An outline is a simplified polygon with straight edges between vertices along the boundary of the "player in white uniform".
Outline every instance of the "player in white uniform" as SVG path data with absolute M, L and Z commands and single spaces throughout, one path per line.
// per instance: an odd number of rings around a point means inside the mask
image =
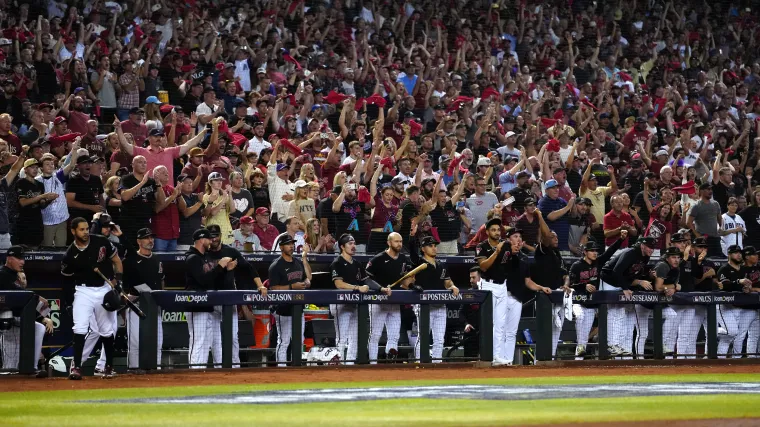
M 722 215 L 723 223 L 719 230 L 719 234 L 721 237 L 721 246 L 724 255 L 728 257 L 727 248 L 732 245 L 736 245 L 743 249 L 744 243 L 744 235 L 746 232 L 746 224 L 742 217 L 736 214 L 738 207 L 738 199 L 734 197 L 729 197 L 727 204 L 728 211 Z

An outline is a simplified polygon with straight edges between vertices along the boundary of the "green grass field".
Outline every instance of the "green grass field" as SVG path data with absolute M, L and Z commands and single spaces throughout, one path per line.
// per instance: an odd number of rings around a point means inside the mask
M 260 386 L 254 385 L 201 386 L 6 393 L 0 393 L 0 426 L 29 425 L 94 426 L 137 425 L 142 426 L 165 425 L 228 425 L 232 423 L 250 422 L 254 425 L 295 426 L 299 425 L 320 426 L 398 426 L 402 425 L 427 426 L 506 425 L 547 424 L 561 422 L 603 422 L 760 417 L 760 395 L 752 394 L 730 395 L 698 395 L 579 399 L 572 398 L 517 401 L 502 401 L 438 399 L 402 399 L 332 403 L 306 403 L 273 405 L 102 403 L 90 402 L 96 400 L 208 395 L 274 390 L 388 386 L 479 384 L 514 386 L 588 384 L 614 384 L 624 389 L 627 383 L 728 382 L 760 382 L 760 374 L 729 374 L 707 375 L 686 375 L 609 376 L 601 377 L 552 377 L 508 379 L 364 382 L 360 383 L 295 383 Z

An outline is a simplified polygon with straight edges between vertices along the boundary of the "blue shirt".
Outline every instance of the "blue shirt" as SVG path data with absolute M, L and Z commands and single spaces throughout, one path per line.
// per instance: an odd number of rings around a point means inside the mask
M 538 208 L 541 212 L 549 228 L 557 234 L 558 238 L 558 250 L 569 250 L 568 240 L 569 234 L 569 230 L 568 215 L 566 214 L 554 221 L 550 221 L 548 218 L 549 214 L 564 208 L 567 204 L 564 200 L 558 197 L 557 199 L 552 199 L 547 196 L 543 196 L 538 203 Z
M 401 82 L 405 87 L 406 90 L 409 95 L 412 95 L 413 91 L 418 79 L 417 75 L 410 76 L 402 72 L 397 78 L 397 82 Z

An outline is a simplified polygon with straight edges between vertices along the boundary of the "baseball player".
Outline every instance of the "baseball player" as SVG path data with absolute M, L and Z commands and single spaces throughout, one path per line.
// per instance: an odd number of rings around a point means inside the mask
M 733 342 L 733 358 L 740 358 L 742 351 L 745 338 L 748 337 L 747 346 L 747 353 L 756 353 L 758 343 L 757 339 L 758 335 L 755 331 L 760 328 L 757 307 L 756 305 L 748 306 L 739 306 L 738 324 L 737 333 Z M 757 265 L 758 259 L 758 255 L 756 249 L 752 246 L 747 246 L 742 249 L 744 261 L 742 268 L 742 273 L 745 279 L 743 286 L 743 291 L 747 293 L 752 292 L 756 285 L 760 280 L 760 269 Z
M 682 252 L 678 247 L 672 246 L 666 249 L 661 260 L 656 265 L 654 269 L 655 278 L 654 287 L 655 292 L 661 292 L 670 297 L 677 291 L 681 291 L 681 285 L 679 284 L 680 268 Z M 636 345 L 636 353 L 639 358 L 644 358 L 645 343 L 649 333 L 648 320 L 653 308 L 653 304 L 635 304 L 637 340 Z M 665 354 L 672 356 L 678 328 L 676 312 L 670 306 L 663 306 L 662 315 L 664 320 L 662 332 L 663 346 Z
M 384 327 L 386 330 L 386 358 L 393 360 L 398 357 L 398 343 L 401 325 L 400 306 L 388 304 L 371 304 L 370 309 L 370 336 L 368 345 L 370 364 L 377 364 L 379 341 Z M 407 256 L 401 253 L 402 245 L 402 238 L 399 233 L 393 232 L 387 236 L 388 249 L 374 256 L 367 264 L 366 271 L 369 277 L 385 288 L 392 284 L 406 273 L 411 264 Z M 402 288 L 415 279 L 409 278 L 401 283 Z
M 165 277 L 162 264 L 153 251 L 155 234 L 148 228 L 142 228 L 136 233 L 138 250 L 129 254 L 124 261 L 124 283 L 128 296 L 136 301 L 140 293 L 135 286 L 146 285 L 152 290 L 163 290 Z M 127 319 L 128 353 L 128 369 L 137 370 L 139 365 L 139 332 L 140 318 L 133 310 L 128 309 L 126 313 Z M 161 366 L 161 359 L 163 339 L 162 320 L 161 310 L 158 310 L 157 320 L 157 365 Z
M 11 311 L 0 312 L 0 336 L 2 340 L 2 370 L 18 369 L 20 342 L 20 324 L 21 308 Z M 0 269 L 0 291 L 12 291 L 26 289 L 27 281 L 24 271 L 24 248 L 20 246 L 11 246 L 6 253 L 6 262 Z M 44 315 L 35 322 L 35 346 L 34 350 L 35 364 L 39 364 L 44 334 L 53 332 L 53 323 L 50 318 Z M 37 377 L 47 377 L 47 371 L 42 369 L 37 372 Z M 43 298 L 39 298 L 43 303 L 43 307 L 47 307 L 47 301 Z
M 186 289 L 191 291 L 204 292 L 211 290 L 215 290 L 218 282 L 223 280 L 224 274 L 233 267 L 231 258 L 227 257 L 217 260 L 212 259 L 208 252 L 210 247 L 213 236 L 209 229 L 201 228 L 193 233 L 193 246 L 187 251 L 185 263 L 186 279 Z M 221 346 L 215 347 L 212 343 L 221 341 L 220 335 L 221 317 L 213 308 L 200 308 L 195 311 L 186 313 L 188 327 L 190 352 L 188 359 L 191 368 L 205 368 L 208 361 L 209 350 L 212 350 L 215 367 L 219 367 L 222 359 Z
M 312 276 L 312 271 L 307 259 L 309 244 L 304 245 L 302 249 L 302 261 L 293 257 L 296 241 L 290 235 L 286 234 L 279 238 L 278 243 L 281 255 L 269 266 L 269 287 L 273 290 L 304 290 L 309 289 Z M 288 359 L 287 350 L 292 340 L 292 305 L 278 305 L 275 310 L 275 319 L 278 336 L 276 351 L 276 359 L 279 366 L 286 366 Z M 297 345 L 303 346 L 304 317 L 300 319 L 302 335 Z
M 693 245 L 690 240 L 690 233 L 687 229 L 682 232 L 676 233 L 671 236 L 671 245 L 681 251 L 682 259 L 679 266 L 679 277 L 678 281 L 681 292 L 694 292 L 697 279 L 703 275 L 702 269 L 700 265 L 706 255 L 706 251 L 701 252 L 701 255 L 697 255 L 697 250 L 693 249 Z M 694 319 L 696 306 L 692 305 L 676 305 L 671 308 L 675 311 L 678 320 L 677 325 L 677 338 L 676 347 L 680 354 L 686 355 L 685 351 L 689 346 L 688 341 L 692 339 L 692 334 L 695 341 L 701 322 L 695 324 Z M 665 351 L 667 356 L 671 348 L 666 346 Z
M 112 277 L 118 292 L 121 286 L 122 272 L 122 263 L 113 244 L 104 237 L 97 235 L 90 236 L 88 224 L 86 219 L 79 217 L 71 220 L 71 231 L 74 236 L 74 241 L 67 250 L 62 260 L 61 269 L 62 275 L 72 278 L 74 289 L 73 311 L 74 355 L 69 380 L 80 380 L 85 336 L 90 328 L 90 317 L 94 315 L 102 341 L 106 359 L 104 378 L 113 378 L 115 373 L 112 367 L 114 347 L 114 334 L 116 330 L 114 311 L 121 305 L 116 294 L 112 290 L 110 284 L 104 281 L 101 276 L 93 270 L 97 268 L 105 277 Z
M 507 240 L 501 240 L 501 234 L 502 228 L 501 219 L 490 219 L 486 224 L 488 239 L 477 246 L 475 259 L 478 263 L 482 272 L 481 285 L 481 290 L 491 290 L 493 299 L 493 366 L 511 366 L 514 359 L 514 353 L 516 342 L 516 336 L 522 309 L 522 300 L 525 299 L 526 287 L 535 291 L 541 291 L 548 294 L 552 293 L 550 289 L 535 284 L 530 278 L 528 263 L 524 256 L 520 254 L 523 244 L 521 233 L 518 229 L 512 228 L 507 231 Z
M 219 225 L 213 224 L 207 227 L 212 236 L 211 244 L 207 253 L 212 260 L 218 261 L 224 258 L 229 258 L 232 260 L 229 264 L 227 269 L 223 272 L 223 280 L 218 281 L 216 290 L 234 290 L 238 289 L 236 278 L 236 272 L 246 271 L 248 276 L 252 278 L 256 288 L 262 295 L 266 296 L 266 289 L 263 285 L 255 267 L 246 261 L 238 250 L 232 247 L 222 243 L 221 233 L 221 229 Z M 238 320 L 237 315 L 234 315 L 232 325 L 232 356 L 233 368 L 240 368 L 238 325 Z M 222 349 L 221 336 L 216 334 L 212 346 L 212 354 L 222 354 Z M 241 306 L 242 310 L 246 313 L 247 317 L 251 318 L 253 314 L 248 311 L 248 306 Z M 216 308 L 215 312 L 221 314 L 221 306 Z
M 601 282 L 601 290 L 622 290 L 625 296 L 630 298 L 632 294 L 631 287 L 638 287 L 645 290 L 652 290 L 652 283 L 648 280 L 649 274 L 648 263 L 656 242 L 653 237 L 640 237 L 633 246 L 622 250 L 616 254 L 602 267 Z M 633 331 L 635 324 L 635 309 L 626 305 L 608 305 L 608 353 L 613 356 L 631 356 L 633 348 Z
M 732 245 L 727 248 L 728 256 L 728 263 L 720 267 L 718 271 L 718 278 L 722 291 L 727 292 L 742 292 L 744 287 L 751 287 L 752 282 L 748 279 L 744 277 L 742 266 L 744 262 L 741 248 L 737 245 Z M 738 326 L 741 309 L 730 304 L 719 304 L 718 309 L 717 319 L 719 326 L 723 327 L 724 331 L 720 331 L 718 343 L 718 356 L 724 358 L 727 356 L 729 347 L 736 337 L 738 333 Z
M 459 295 L 459 289 L 454 284 L 449 275 L 446 266 L 436 260 L 438 243 L 432 235 L 421 238 L 420 247 L 423 257 L 418 257 L 416 249 L 412 251 L 412 260 L 418 264 L 427 263 L 428 267 L 416 275 L 413 289 L 418 291 L 447 289 L 455 296 Z M 445 331 L 446 333 L 447 309 L 445 304 L 430 306 L 430 317 L 429 322 L 433 340 L 432 345 L 432 358 L 434 363 L 442 363 Z M 419 326 L 421 312 L 419 304 L 414 304 L 413 309 Z M 420 341 L 418 337 L 415 347 L 415 359 L 420 360 Z
M 753 283 L 749 288 L 745 287 L 744 292 L 760 292 L 760 265 L 758 265 L 758 254 L 756 250 L 753 246 L 747 246 L 743 248 L 743 254 L 745 258 L 745 264 L 743 268 L 745 273 L 745 277 Z M 758 346 L 760 339 L 760 320 L 758 317 L 757 311 L 760 307 L 751 307 L 755 310 L 755 315 L 754 319 L 750 321 L 748 329 L 747 348 L 746 352 L 748 357 L 754 358 L 758 357 Z
M 627 237 L 628 230 L 621 230 L 620 238 L 615 242 L 600 256 L 601 246 L 594 241 L 589 241 L 583 248 L 584 258 L 572 264 L 569 273 L 569 285 L 577 295 L 586 296 L 595 292 L 599 289 L 601 267 L 607 262 L 620 247 Z M 573 310 L 576 332 L 576 358 L 583 358 L 588 353 L 586 348 L 596 313 L 596 309 L 583 303 L 573 304 Z
M 682 309 L 679 313 L 679 336 L 677 342 L 677 349 L 679 356 L 684 355 L 683 358 L 696 358 L 696 343 L 700 328 L 700 324 L 707 332 L 707 310 L 706 306 L 696 304 L 693 308 L 693 313 Z M 697 276 L 701 276 L 696 279 L 695 292 L 710 292 L 719 290 L 719 283 L 717 280 L 717 272 L 718 266 L 714 263 L 706 258 L 708 250 L 707 238 L 699 237 L 692 240 L 692 249 L 698 265 L 697 272 Z M 706 342 L 705 343 L 705 354 L 707 353 Z M 687 326 L 680 328 L 682 324 Z M 682 337 L 682 329 L 684 333 Z
M 370 290 L 370 285 L 365 283 L 366 273 L 363 265 L 353 260 L 356 250 L 356 244 L 353 236 L 349 234 L 344 234 L 337 240 L 341 252 L 330 265 L 332 280 L 337 289 L 350 290 L 366 293 Z M 336 338 L 336 344 L 342 359 L 346 360 L 346 364 L 353 364 L 357 356 L 358 341 L 357 328 L 357 306 L 353 304 L 332 304 L 330 308 L 335 320 Z M 377 289 L 372 290 L 380 290 L 388 296 L 392 291 L 388 288 L 380 288 L 374 281 L 368 281 L 376 285 Z

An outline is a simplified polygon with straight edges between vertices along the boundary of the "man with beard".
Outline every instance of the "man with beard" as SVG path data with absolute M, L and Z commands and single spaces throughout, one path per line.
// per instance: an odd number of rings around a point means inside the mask
M 757 357 L 758 342 L 758 338 L 760 334 L 760 318 L 758 315 L 758 304 L 738 306 L 738 324 L 737 333 L 733 342 L 733 358 L 742 358 L 742 351 L 745 338 L 747 338 L 746 353 L 748 357 Z M 760 268 L 757 264 L 758 262 L 758 254 L 756 250 L 753 246 L 745 246 L 742 251 L 744 262 L 742 266 L 742 271 L 744 278 L 750 282 L 744 282 L 743 287 L 743 292 L 747 293 L 752 292 L 757 292 L 760 285 Z
M 649 291 L 654 288 L 649 280 L 649 271 L 648 262 L 654 249 L 655 239 L 648 237 L 641 237 L 634 245 L 619 252 L 615 255 L 603 266 L 600 285 L 602 290 L 622 291 L 627 299 L 632 297 L 632 287 L 637 287 Z M 635 324 L 635 311 L 627 305 L 609 305 L 608 310 L 608 353 L 613 356 L 631 356 L 633 348 L 633 331 Z
M 532 183 L 528 178 L 530 177 L 530 173 L 526 171 L 520 171 L 515 175 L 516 182 L 516 186 L 509 191 L 509 195 L 515 199 L 512 205 L 514 209 L 521 213 L 524 213 L 526 205 L 526 199 L 530 198 L 533 199 L 533 196 L 530 190 L 531 190 Z
M 719 269 L 717 274 L 722 292 L 743 292 L 745 287 L 750 289 L 752 285 L 752 280 L 746 278 L 742 267 L 744 263 L 742 249 L 737 245 L 732 245 L 727 249 L 728 255 L 728 262 Z M 718 345 L 718 357 L 725 358 L 728 356 L 728 350 L 731 343 L 737 345 L 734 341 L 738 333 L 739 319 L 741 313 L 741 309 L 731 304 L 719 304 L 718 309 L 717 320 L 719 328 Z
M 389 286 L 402 277 L 411 267 L 411 263 L 408 257 L 401 253 L 402 247 L 402 238 L 399 233 L 393 232 L 388 235 L 386 250 L 376 255 L 367 263 L 366 270 L 369 277 L 381 286 L 381 292 L 390 295 L 391 291 Z M 387 359 L 394 360 L 398 355 L 398 343 L 401 325 L 400 309 L 399 305 L 381 304 L 371 304 L 370 309 L 370 318 L 371 322 L 369 344 L 369 359 L 371 364 L 377 364 L 379 341 L 385 327 L 387 339 L 385 351 Z M 401 282 L 401 286 L 405 287 L 415 279 L 409 278 Z
M 601 255 L 598 255 L 602 248 L 595 241 L 591 241 L 582 246 L 584 257 L 571 265 L 569 272 L 569 285 L 565 288 L 567 292 L 569 287 L 584 300 L 600 288 L 601 267 L 606 263 L 621 246 L 622 242 L 627 236 L 627 231 L 624 231 L 619 239 Z M 576 331 L 576 358 L 583 358 L 587 353 L 586 347 L 597 309 L 582 302 L 572 305 Z
M 71 132 L 83 134 L 87 134 L 87 123 L 90 119 L 90 116 L 84 112 L 85 106 L 84 98 L 71 94 L 61 108 L 59 114 L 68 120 L 68 127 Z M 59 134 L 56 128 L 56 133 Z
M 250 153 L 255 153 L 260 156 L 261 151 L 267 148 L 272 148 L 272 144 L 264 139 L 265 127 L 264 122 L 259 121 L 252 123 L 253 132 L 254 136 L 248 141 L 248 147 L 247 151 Z M 274 159 L 276 153 L 273 153 L 273 157 Z
M 74 342 L 73 346 L 74 356 L 69 377 L 72 380 L 81 380 L 82 357 L 86 335 L 90 329 L 91 316 L 94 317 L 102 341 L 106 359 L 104 378 L 112 378 L 116 375 L 113 369 L 114 337 L 116 331 L 115 316 L 104 307 L 104 298 L 113 288 L 93 269 L 98 269 L 106 278 L 110 277 L 117 289 L 121 289 L 122 263 L 113 244 L 104 236 L 90 235 L 87 220 L 80 217 L 72 219 L 71 230 L 75 240 L 65 253 L 61 263 L 61 275 L 72 278 L 71 285 L 74 289 L 72 303 Z
M 188 153 L 188 162 L 182 169 L 181 174 L 185 175 L 192 180 L 194 184 L 193 189 L 196 192 L 202 193 L 203 189 L 201 185 L 208 174 L 211 170 L 211 165 L 206 165 L 204 162 L 204 150 L 199 147 L 193 147 Z
M 146 285 L 152 290 L 163 290 L 165 285 L 164 281 L 165 277 L 162 263 L 153 252 L 154 244 L 154 233 L 148 228 L 141 228 L 136 235 L 137 251 L 131 253 L 124 259 L 124 278 L 125 292 L 133 299 L 138 299 L 141 291 L 136 289 L 137 286 Z M 126 316 L 128 344 L 128 369 L 137 371 L 139 364 L 139 333 L 140 317 L 132 310 L 128 308 Z M 157 316 L 157 365 L 161 366 L 161 356 L 163 339 L 162 316 L 160 309 Z
M 87 133 L 81 137 L 81 142 L 80 144 L 82 148 L 86 149 L 91 156 L 97 156 L 101 158 L 105 157 L 105 149 L 106 151 L 105 143 L 97 138 L 98 132 L 98 124 L 97 120 L 87 120 Z
M 15 237 L 18 244 L 22 244 L 27 246 L 36 247 L 40 245 L 43 239 L 43 230 L 42 209 L 55 200 L 59 195 L 54 192 L 45 193 L 45 187 L 41 182 L 35 179 L 39 172 L 39 162 L 33 158 L 25 161 L 24 166 L 25 177 L 19 181 L 16 188 L 20 206 L 19 211 L 19 217 L 17 221 L 17 227 L 19 231 Z
M 302 261 L 294 258 L 295 241 L 288 235 L 284 235 L 275 243 L 279 246 L 281 255 L 269 266 L 269 289 L 274 290 L 305 290 L 310 288 L 312 275 L 311 268 L 308 262 L 307 257 L 309 250 L 308 245 L 303 246 Z M 277 305 L 275 311 L 275 319 L 278 337 L 276 349 L 276 360 L 279 366 L 286 366 L 288 359 L 287 351 L 292 342 L 292 321 L 298 321 L 302 323 L 302 335 L 297 343 L 292 343 L 300 348 L 303 344 L 304 318 L 293 319 L 292 312 L 292 306 L 286 305 Z
M 217 277 L 216 290 L 227 290 L 250 289 L 254 288 L 265 297 L 267 291 L 262 282 L 255 267 L 243 258 L 242 254 L 236 249 L 222 243 L 221 234 L 221 229 L 219 225 L 209 225 L 207 229 L 211 235 L 211 244 L 207 252 L 210 259 L 218 261 L 225 258 L 233 259 L 223 273 L 223 278 Z M 233 368 L 239 368 L 240 366 L 237 311 L 233 314 L 232 331 L 232 358 Z M 243 278 L 239 273 L 244 271 L 246 272 L 245 277 L 253 279 L 253 287 L 245 285 L 238 286 L 237 278 Z M 247 318 L 252 318 L 252 314 L 247 306 L 241 307 Z M 215 308 L 215 312 L 221 312 L 221 306 Z
M 627 159 L 631 151 L 633 151 L 639 143 L 645 144 L 650 137 L 650 133 L 647 129 L 647 119 L 644 117 L 637 117 L 634 126 L 623 138 L 621 142 L 624 146 L 624 150 L 621 154 L 621 158 Z
M 217 283 L 224 280 L 224 274 L 235 267 L 231 258 L 226 257 L 218 260 L 213 260 L 208 252 L 211 245 L 212 235 L 209 230 L 202 228 L 195 231 L 193 237 L 194 245 L 187 251 L 185 262 L 186 290 L 198 292 L 203 292 L 216 290 Z M 187 320 L 190 346 L 188 360 L 191 369 L 205 369 L 208 362 L 209 349 L 212 351 L 215 367 L 219 367 L 222 358 L 221 339 L 221 313 L 217 313 L 214 308 L 201 308 L 185 313 Z
M 662 258 L 656 265 L 654 269 L 655 278 L 654 291 L 664 293 L 667 297 L 682 289 L 679 281 L 682 250 L 672 245 L 664 253 Z M 674 347 L 678 330 L 677 315 L 671 306 L 663 306 L 662 315 L 664 322 L 662 326 L 662 343 L 665 355 L 671 357 L 674 353 Z M 635 304 L 637 340 L 636 345 L 636 356 L 643 359 L 645 343 L 649 332 L 648 319 L 655 304 Z
M 368 219 L 368 215 L 375 203 L 374 199 L 370 198 L 369 203 L 365 203 L 358 200 L 357 195 L 358 189 L 356 188 L 357 184 L 347 183 L 341 187 L 341 192 L 332 204 L 332 210 L 335 215 L 336 227 L 336 232 L 339 234 L 347 233 L 353 235 L 356 241 L 356 250 L 361 253 L 365 253 L 369 235 L 370 225 Z
M 141 108 L 136 107 L 128 110 L 128 119 L 121 122 L 121 125 L 123 132 L 132 134 L 135 141 L 143 141 L 148 135 L 148 130 L 146 125 L 144 122 L 145 111 Z M 165 133 L 169 133 L 167 129 Z
M 79 217 L 86 218 L 92 218 L 93 213 L 102 212 L 103 200 L 103 184 L 100 177 L 91 175 L 91 168 L 93 161 L 89 156 L 79 156 L 76 162 L 79 173 L 71 177 L 66 184 L 66 199 L 69 210 L 69 216 L 73 218 Z
M 679 358 L 696 358 L 696 342 L 701 324 L 707 330 L 706 320 L 707 316 L 706 306 L 700 305 L 693 306 L 678 306 L 677 312 L 679 321 L 679 326 L 677 344 Z M 708 250 L 707 241 L 703 236 L 692 240 L 693 261 L 696 261 L 696 268 L 692 266 L 696 284 L 693 291 L 700 292 L 718 291 L 717 276 L 716 272 L 718 268 L 716 264 L 706 258 Z M 687 292 L 689 291 L 682 280 L 682 291 Z M 676 246 L 681 245 L 676 242 Z
M 204 88 L 202 83 L 196 80 L 190 87 L 189 91 L 185 95 L 182 99 L 178 105 L 182 107 L 183 111 L 195 112 L 198 106 L 202 102 L 201 97 L 203 93 Z
M 371 289 L 368 283 L 377 284 L 373 281 L 365 282 L 367 275 L 363 265 L 352 258 L 356 252 L 355 238 L 349 234 L 343 234 L 337 242 L 340 249 L 340 255 L 334 259 L 330 266 L 333 283 L 337 289 L 357 291 L 364 294 Z M 357 304 L 335 304 L 330 306 L 335 322 L 336 338 L 336 343 L 342 360 L 346 360 L 345 364 L 352 365 L 357 358 L 358 340 L 357 329 L 358 323 Z M 389 296 L 392 291 L 388 288 L 380 288 L 378 284 L 372 291 L 381 291 Z

